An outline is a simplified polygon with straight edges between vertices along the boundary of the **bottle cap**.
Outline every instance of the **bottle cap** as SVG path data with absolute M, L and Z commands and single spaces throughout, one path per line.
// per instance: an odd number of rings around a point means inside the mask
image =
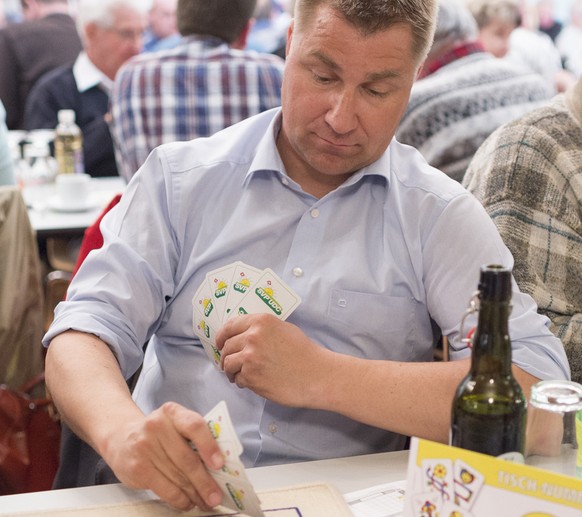
M 479 296 L 481 300 L 494 301 L 509 301 L 511 297 L 511 270 L 503 266 L 495 264 L 481 266 L 481 270 L 480 279 L 478 288 L 479 292 Z
M 75 123 L 75 114 L 74 110 L 68 109 L 63 109 L 58 111 L 58 122 L 64 124 L 70 124 Z

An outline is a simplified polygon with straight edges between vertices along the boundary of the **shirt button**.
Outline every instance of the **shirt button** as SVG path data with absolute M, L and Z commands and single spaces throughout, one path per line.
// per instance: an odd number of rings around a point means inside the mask
M 282 184 L 288 186 L 289 184 L 289 182 L 287 178 L 283 177 L 281 180 Z
M 275 434 L 278 430 L 278 427 L 276 423 L 275 422 L 271 422 L 273 423 L 270 423 L 268 429 L 271 434 Z
M 296 277 L 302 277 L 304 273 L 303 269 L 299 267 L 295 267 L 294 269 L 293 267 L 292 274 Z
M 321 212 L 317 209 L 312 209 L 310 213 L 312 218 L 316 218 L 319 217 L 320 213 Z

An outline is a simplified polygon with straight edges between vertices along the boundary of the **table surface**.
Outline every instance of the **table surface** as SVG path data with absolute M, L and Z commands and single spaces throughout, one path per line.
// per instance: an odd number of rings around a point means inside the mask
M 31 224 L 38 236 L 63 235 L 79 235 L 98 218 L 102 211 L 115 195 L 124 191 L 126 182 L 120 177 L 106 177 L 102 178 L 91 178 L 91 192 L 89 204 L 86 210 L 67 212 L 52 208 L 51 201 L 55 199 L 56 193 L 56 188 L 54 183 L 24 187 L 22 194 L 27 205 Z
M 408 459 L 408 451 L 394 452 L 280 465 L 247 469 L 247 474 L 257 491 L 309 483 L 324 482 L 333 484 L 343 493 L 349 492 L 381 484 L 405 479 Z M 7 496 L 0 496 L 0 517 L 16 515 L 20 512 L 27 512 L 68 509 L 149 500 L 155 497 L 151 492 L 143 490 L 132 490 L 118 484 L 22 494 Z

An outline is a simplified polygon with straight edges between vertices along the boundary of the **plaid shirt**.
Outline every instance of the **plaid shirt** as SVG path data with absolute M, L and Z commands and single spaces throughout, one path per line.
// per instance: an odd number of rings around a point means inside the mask
M 188 140 L 202 136 L 207 136 L 255 114 L 280 105 L 281 99 L 281 85 L 284 62 L 281 58 L 273 55 L 232 49 L 224 42 L 216 38 L 192 36 L 184 39 L 182 43 L 173 49 L 150 54 L 142 54 L 129 61 L 118 73 L 111 97 L 111 130 L 115 141 L 116 155 L 120 174 L 128 180 L 143 163 L 153 148 L 163 143 Z
M 497 226 L 504 241 L 515 257 L 514 275 L 521 290 L 531 295 L 538 304 L 539 311 L 550 318 L 552 331 L 562 340 L 570 363 L 573 380 L 582 383 L 582 78 L 574 89 L 557 97 L 548 104 L 502 127 L 491 135 L 476 153 L 462 182 L 482 203 Z

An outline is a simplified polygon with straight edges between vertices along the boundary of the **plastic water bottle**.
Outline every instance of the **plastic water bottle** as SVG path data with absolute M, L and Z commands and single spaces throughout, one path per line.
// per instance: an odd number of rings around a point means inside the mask
M 75 111 L 67 109 L 58 111 L 58 124 L 55 131 L 55 138 L 54 143 L 55 151 L 55 155 L 58 165 L 58 172 L 61 174 L 84 173 L 83 144 L 83 139 L 81 130 L 75 122 Z

